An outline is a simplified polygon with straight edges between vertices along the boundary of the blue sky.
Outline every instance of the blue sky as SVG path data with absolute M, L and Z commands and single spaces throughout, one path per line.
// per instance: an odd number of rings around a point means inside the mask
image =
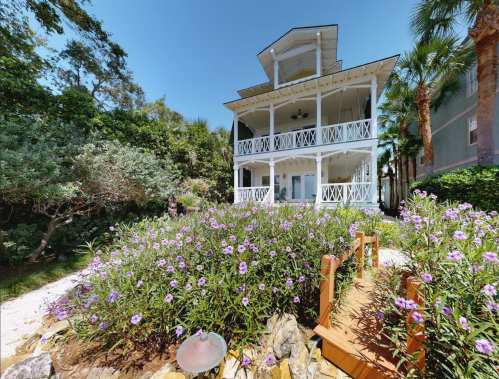
M 255 55 L 293 27 L 333 24 L 339 24 L 338 47 L 338 59 L 343 61 L 344 69 L 401 53 L 410 48 L 412 42 L 409 33 L 407 23 L 414 0 L 371 0 L 351 1 L 339 0 L 317 1 L 294 0 L 212 1 L 95 0 L 88 11 L 104 22 L 104 29 L 112 33 L 115 41 L 121 45 L 128 54 L 128 63 L 137 81 L 145 90 L 148 100 L 153 101 L 165 95 L 167 105 L 188 118 L 206 117 L 211 128 L 222 126 L 228 129 L 232 123 L 232 113 L 224 107 L 223 103 L 239 98 L 237 91 L 269 80 Z M 61 48 L 66 37 L 52 38 L 56 48 Z

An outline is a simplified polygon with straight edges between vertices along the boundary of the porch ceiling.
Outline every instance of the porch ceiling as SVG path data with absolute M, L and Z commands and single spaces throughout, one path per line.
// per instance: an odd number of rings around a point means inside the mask
M 356 168 L 360 166 L 363 159 L 370 159 L 370 151 L 366 151 L 366 153 L 349 152 L 348 151 L 346 155 L 341 152 L 335 155 L 329 157 L 328 170 L 328 183 L 350 182 L 350 177 Z

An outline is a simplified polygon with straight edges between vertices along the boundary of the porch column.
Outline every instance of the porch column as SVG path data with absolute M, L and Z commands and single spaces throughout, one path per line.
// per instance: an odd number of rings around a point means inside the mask
M 243 186 L 243 168 L 241 168 L 243 167 L 239 168 L 239 188 L 242 188 Z
M 235 156 L 239 155 L 238 150 L 238 121 L 239 121 L 237 112 L 235 110 L 234 115 L 234 154 Z
M 376 98 L 377 80 L 376 75 L 374 75 L 371 80 L 371 138 L 377 138 L 377 102 Z
M 274 179 L 274 169 L 275 163 L 273 162 L 273 158 L 270 158 L 269 166 L 270 168 L 270 181 L 269 179 L 270 185 L 270 190 L 269 188 L 270 194 L 270 203 L 274 203 L 274 186 L 275 188 Z
M 364 158 L 361 162 L 361 182 L 365 182 L 366 181 L 365 172 L 365 161 Z
M 372 149 L 371 156 L 371 160 L 369 173 L 371 184 L 371 192 L 370 196 L 372 204 L 373 203 L 377 203 L 377 196 L 376 192 L 377 180 L 377 146 L 373 146 Z
M 269 107 L 270 109 L 270 131 L 269 135 L 270 141 L 270 151 L 274 151 L 275 147 L 274 146 L 274 104 L 271 103 Z
M 322 160 L 321 153 L 317 153 L 316 163 L 317 163 L 316 181 L 317 181 L 316 201 L 316 204 L 321 204 L 322 198 L 321 174 L 321 166 Z
M 321 92 L 318 92 L 317 95 L 316 103 L 317 107 L 317 111 L 316 132 L 316 144 L 318 145 L 322 145 L 322 140 L 321 119 L 321 103 L 322 101 Z
M 239 171 L 239 166 L 235 165 L 234 168 L 234 203 L 238 203 L 239 201 L 238 195 L 239 183 L 238 175 Z

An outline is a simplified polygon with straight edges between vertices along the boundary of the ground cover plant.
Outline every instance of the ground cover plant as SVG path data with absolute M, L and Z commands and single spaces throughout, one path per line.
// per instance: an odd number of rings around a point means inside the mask
M 400 234 L 398 242 L 408 263 L 401 267 L 394 267 L 387 263 L 386 273 L 377 281 L 379 310 L 378 317 L 383 325 L 382 333 L 390 340 L 387 344 L 408 368 L 408 378 L 499 378 L 499 299 L 498 295 L 499 269 L 499 218 L 496 211 L 486 212 L 474 209 L 471 204 L 438 204 L 435 196 L 416 190 L 414 198 L 407 202 L 401 212 Z M 426 372 L 422 372 L 416 367 L 418 350 L 413 354 L 407 354 L 407 330 L 416 330 L 422 327 L 425 338 L 423 344 L 426 355 Z M 407 298 L 401 283 L 410 275 L 421 280 L 420 295 L 424 300 L 424 307 Z
M 228 342 L 231 338 L 237 345 L 258 342 L 269 317 L 278 312 L 292 313 L 302 319 L 315 320 L 318 312 L 321 256 L 325 255 L 340 256 L 350 247 L 358 230 L 372 231 L 380 217 L 379 212 L 365 212 L 353 209 L 318 210 L 306 204 L 293 205 L 285 203 L 279 207 L 249 204 L 205 206 L 201 202 L 193 213 L 175 220 L 164 219 L 148 220 L 129 226 L 111 227 L 119 235 L 115 245 L 95 252 L 90 276 L 72 292 L 61 298 L 50 310 L 59 319 L 75 316 L 72 323 L 80 338 L 90 341 L 101 341 L 105 346 L 122 348 L 126 351 L 139 345 L 161 347 L 177 338 L 184 338 L 201 330 L 219 332 Z

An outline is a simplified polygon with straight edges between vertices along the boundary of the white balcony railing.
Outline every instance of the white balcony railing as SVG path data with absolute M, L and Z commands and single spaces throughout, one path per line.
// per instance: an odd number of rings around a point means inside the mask
M 359 183 L 344 183 L 322 184 L 321 189 L 322 197 L 321 201 L 325 203 L 329 202 L 334 203 L 346 202 L 355 203 L 371 202 L 370 193 L 372 183 L 368 182 L 361 182 Z
M 239 202 L 245 202 L 251 200 L 255 202 L 268 202 L 270 198 L 270 186 L 263 186 L 261 187 L 254 187 L 238 188 L 238 198 Z
M 325 145 L 367 139 L 371 138 L 371 119 L 350 122 L 321 127 L 322 139 L 322 144 Z M 284 150 L 308 147 L 317 145 L 317 133 L 315 128 L 296 131 L 274 135 L 274 151 Z M 270 139 L 268 136 L 238 141 L 236 155 L 246 155 L 266 152 L 270 152 Z

